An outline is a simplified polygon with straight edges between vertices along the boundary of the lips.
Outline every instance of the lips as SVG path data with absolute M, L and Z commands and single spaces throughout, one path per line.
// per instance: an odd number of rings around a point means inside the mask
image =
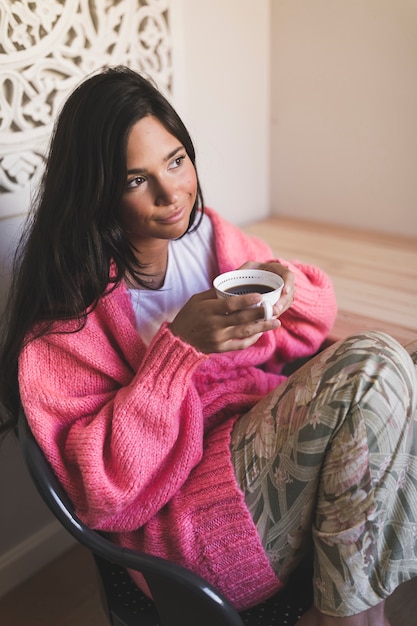
M 159 224 L 160 223 L 167 224 L 172 224 L 177 222 L 183 219 L 185 212 L 185 207 L 181 207 L 177 209 L 176 209 L 167 216 L 164 218 L 158 219 Z

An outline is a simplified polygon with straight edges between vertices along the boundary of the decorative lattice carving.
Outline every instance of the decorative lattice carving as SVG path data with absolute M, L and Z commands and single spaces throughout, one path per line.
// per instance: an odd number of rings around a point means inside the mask
M 83 77 L 102 66 L 123 63 L 152 77 L 166 95 L 170 95 L 172 75 L 171 45 L 168 23 L 168 0 L 0 0 L 0 191 L 15 191 L 25 186 L 40 173 L 54 118 L 64 98 Z

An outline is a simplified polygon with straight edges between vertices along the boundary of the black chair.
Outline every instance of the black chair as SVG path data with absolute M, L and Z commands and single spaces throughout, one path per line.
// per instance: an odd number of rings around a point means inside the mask
M 310 564 L 300 567 L 287 586 L 268 601 L 248 610 L 238 613 L 234 608 L 212 585 L 185 568 L 160 558 L 117 546 L 98 532 L 90 529 L 76 516 L 70 502 L 32 434 L 23 411 L 21 410 L 18 421 L 19 439 L 25 461 L 37 489 L 50 510 L 75 539 L 90 550 L 96 562 L 103 605 L 110 623 L 116 626 L 202 626 L 242 626 L 246 624 L 253 626 L 293 626 L 312 601 L 311 572 Z M 153 596 L 153 601 L 140 591 L 127 573 L 126 567 L 141 572 L 145 578 Z

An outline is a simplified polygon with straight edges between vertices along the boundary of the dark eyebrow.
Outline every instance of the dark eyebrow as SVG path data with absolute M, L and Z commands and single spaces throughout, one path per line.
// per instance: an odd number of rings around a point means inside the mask
M 167 162 L 171 160 L 177 153 L 183 150 L 185 150 L 184 146 L 181 144 L 176 148 L 171 151 L 163 160 L 163 162 Z M 133 168 L 135 169 L 128 170 L 127 174 L 129 175 L 134 174 L 139 174 L 146 173 L 146 168 Z

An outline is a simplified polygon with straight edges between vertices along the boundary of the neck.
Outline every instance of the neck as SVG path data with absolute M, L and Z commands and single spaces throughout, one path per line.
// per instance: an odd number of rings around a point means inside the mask
M 141 245 L 140 251 L 136 253 L 137 259 L 143 269 L 140 275 L 140 279 L 144 285 L 151 289 L 158 289 L 163 286 L 166 273 L 168 258 L 168 248 L 169 242 L 164 240 L 154 240 L 151 245 Z M 129 276 L 125 278 L 131 286 L 135 287 L 136 282 L 133 277 Z

